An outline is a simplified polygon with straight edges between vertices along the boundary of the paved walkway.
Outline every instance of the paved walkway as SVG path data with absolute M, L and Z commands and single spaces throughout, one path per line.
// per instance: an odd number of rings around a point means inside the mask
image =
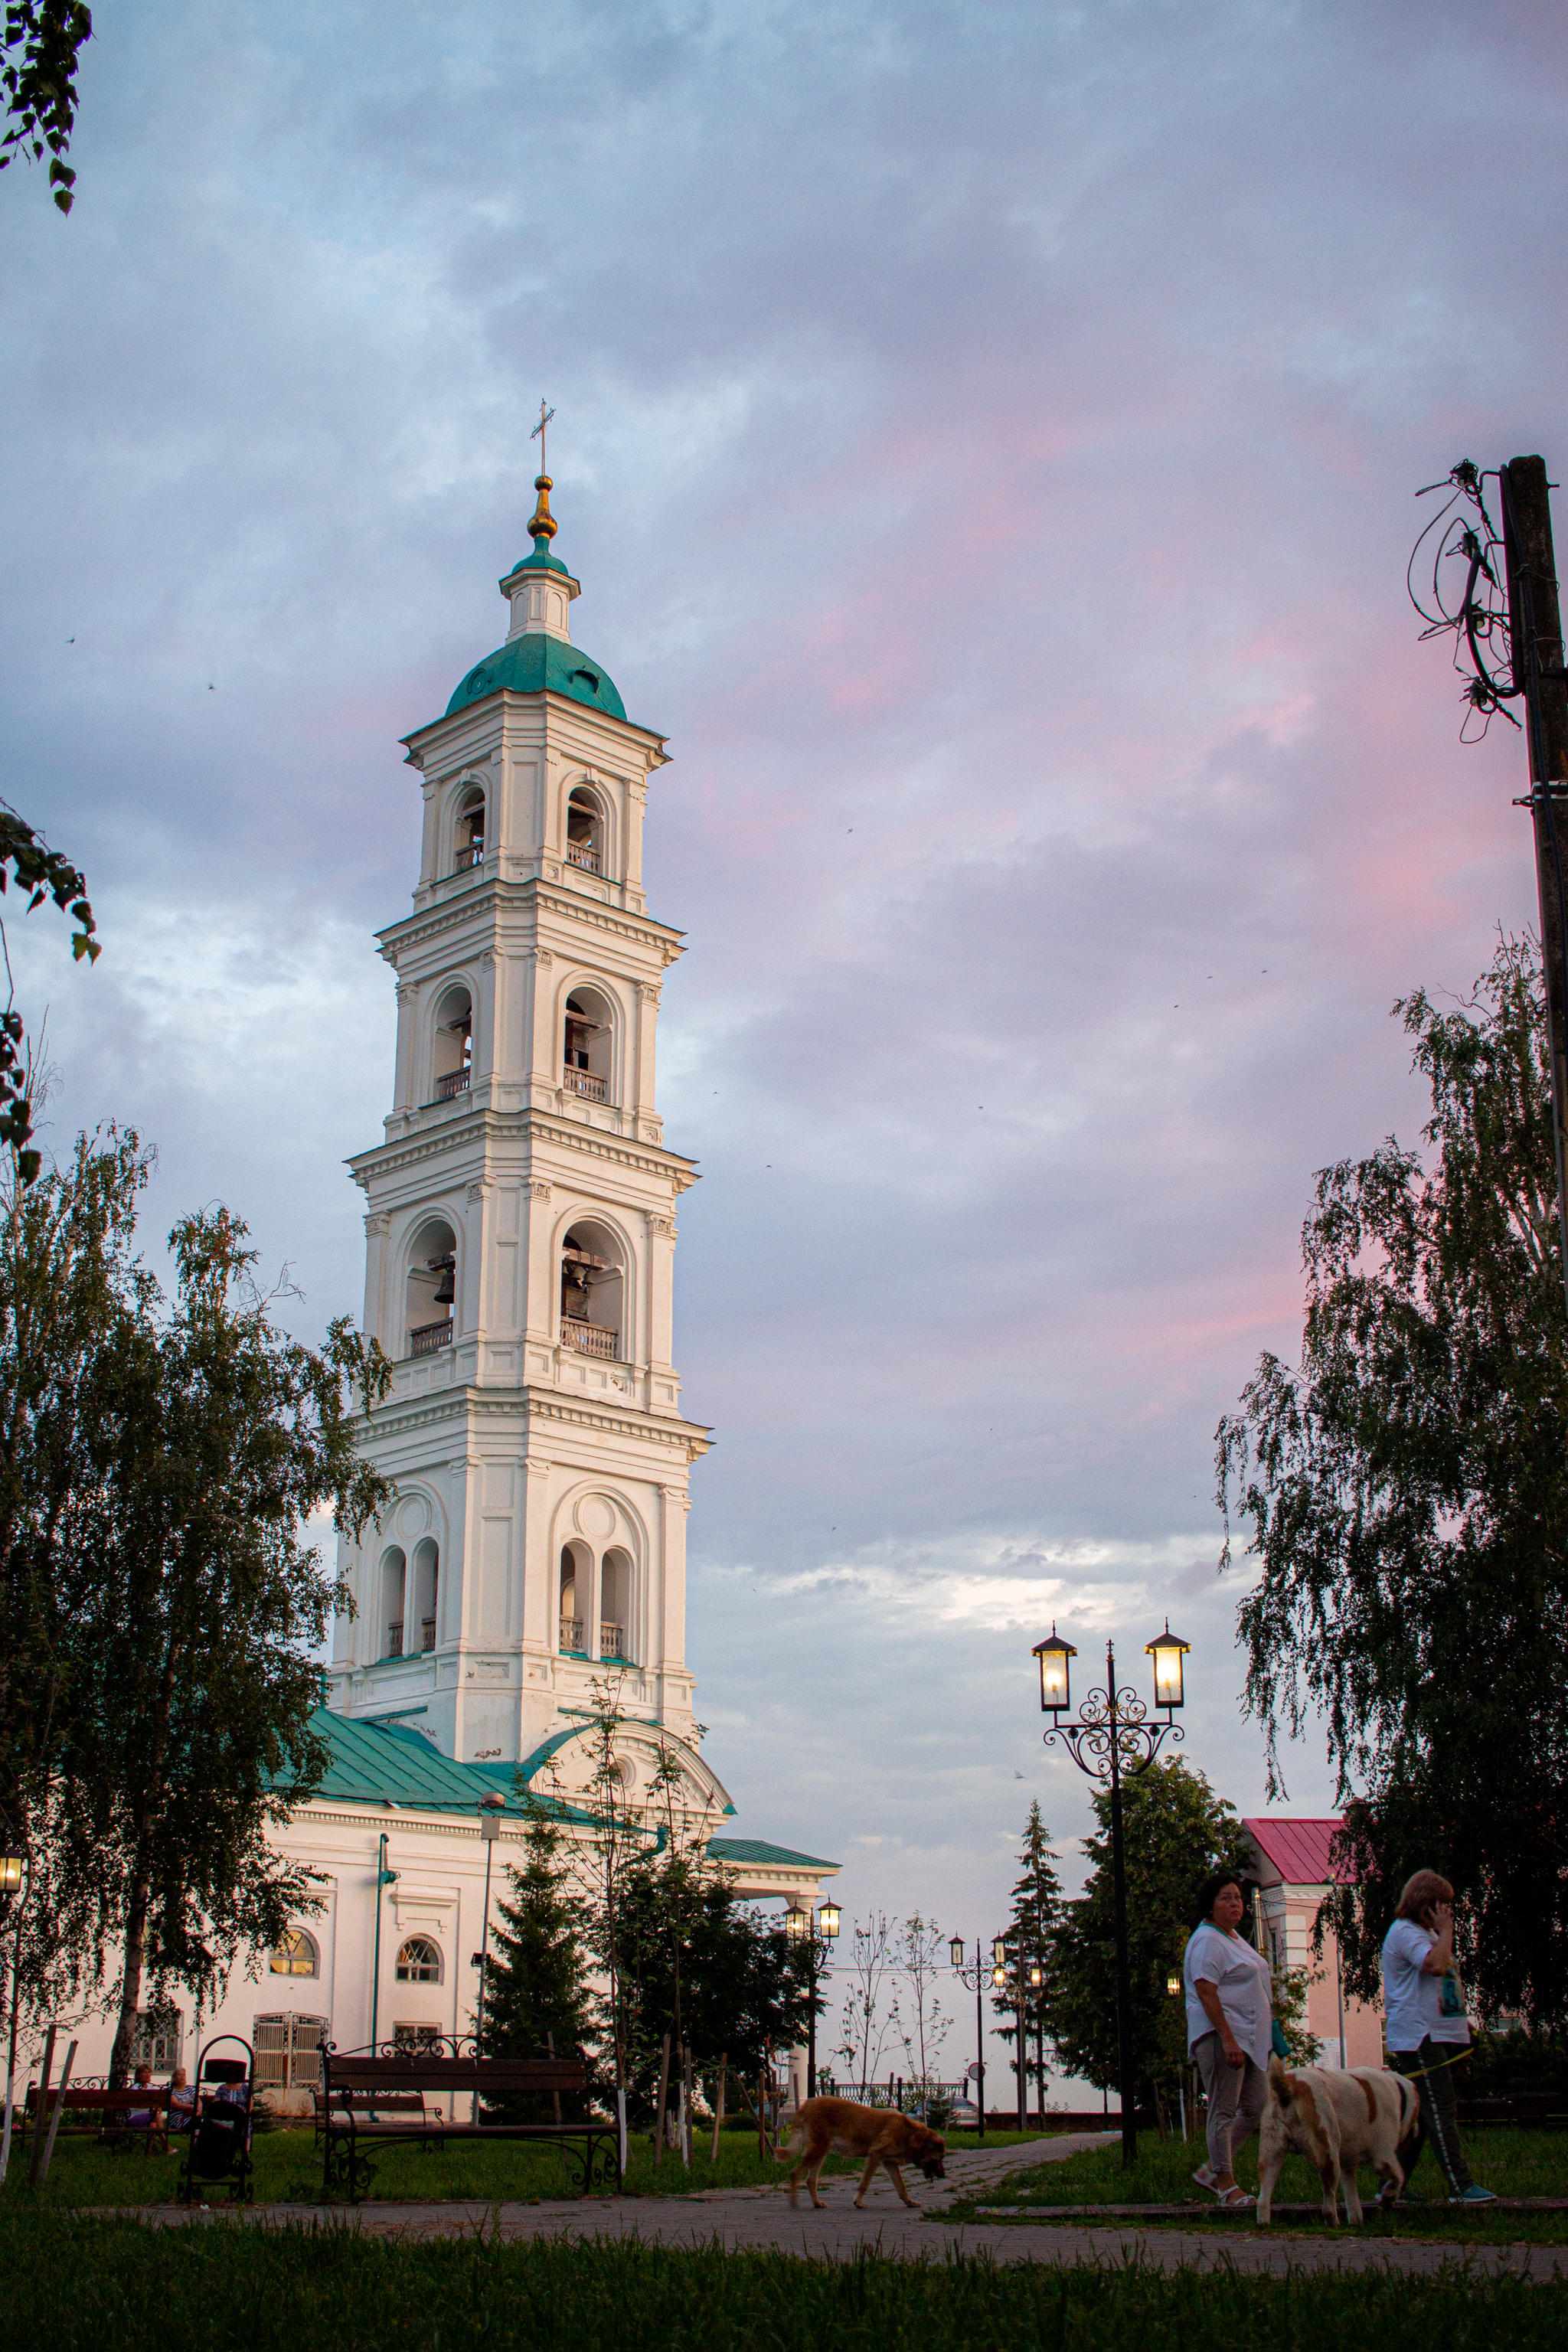
M 850 2259 L 863 2250 L 901 2259 L 945 2261 L 950 2252 L 986 2254 L 997 2262 L 1121 2267 L 1132 2260 L 1167 2272 L 1191 2266 L 1281 2275 L 1289 2272 L 1385 2271 L 1417 2276 L 1464 2266 L 1474 2276 L 1509 2274 L 1540 2280 L 1568 2277 L 1568 2246 L 1477 2245 L 1361 2241 L 1349 2228 L 1336 2236 L 1280 2238 L 1244 2223 L 1209 2229 L 1144 2231 L 1135 2224 L 940 2224 L 957 2194 L 969 2197 L 1004 2175 L 1107 2143 L 1107 2134 L 1052 2137 L 994 2151 L 958 2151 L 949 2158 L 946 2183 L 910 2183 L 921 2210 L 906 2211 L 884 2175 L 872 2186 L 864 2212 L 854 2210 L 855 2177 L 824 2179 L 824 2210 L 812 2210 L 805 2194 L 794 2210 L 784 2189 L 772 2187 L 711 2190 L 689 2197 L 555 2200 L 531 2204 L 367 2202 L 355 2209 L 284 2205 L 252 2209 L 242 2217 L 247 2225 L 351 2229 L 375 2237 L 428 2239 L 496 2235 L 506 2242 L 547 2238 L 630 2240 L 700 2249 L 780 2251 L 826 2262 Z M 190 2214 L 177 2207 L 136 2208 L 136 2216 L 160 2227 L 214 2224 L 237 2217 L 221 2206 Z

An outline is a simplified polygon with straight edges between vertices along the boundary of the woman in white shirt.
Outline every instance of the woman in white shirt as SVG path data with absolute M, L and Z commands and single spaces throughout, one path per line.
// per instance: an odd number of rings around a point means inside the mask
M 1473 2183 L 1459 2144 L 1455 2108 L 1455 2069 L 1469 2047 L 1470 2032 L 1454 1963 L 1453 1886 L 1436 1873 L 1422 1869 L 1405 1885 L 1382 1952 L 1386 2045 L 1392 2068 L 1415 2079 L 1420 2104 L 1419 2123 L 1412 2149 L 1400 2152 L 1407 2183 L 1429 2138 L 1448 2187 L 1449 2201 L 1475 2205 L 1496 2201 L 1493 2193 Z
M 1237 1931 L 1246 1908 L 1240 1883 L 1233 1874 L 1218 1872 L 1206 1882 L 1199 1896 L 1200 1922 L 1186 1946 L 1184 1966 L 1189 2048 L 1207 2091 L 1207 2161 L 1193 2176 L 1199 2186 L 1213 2189 L 1226 2209 L 1239 2209 L 1254 2201 L 1235 2181 L 1234 2155 L 1259 2126 L 1268 2094 L 1267 2072 L 1274 2029 L 1272 1976 L 1268 1961 Z

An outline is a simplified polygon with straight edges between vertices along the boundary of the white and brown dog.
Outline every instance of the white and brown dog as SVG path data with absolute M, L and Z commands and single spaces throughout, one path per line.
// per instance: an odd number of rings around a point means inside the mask
M 1269 2096 L 1260 2126 L 1258 2222 L 1268 2223 L 1275 2184 L 1287 2154 L 1305 2155 L 1317 2169 L 1323 2187 L 1322 2212 L 1330 2222 L 1338 2223 L 1337 2189 L 1342 2186 L 1347 2219 L 1358 2223 L 1364 2218 L 1355 2177 L 1358 2164 L 1373 2165 L 1384 2182 L 1384 2193 L 1397 2195 L 1405 2179 L 1397 2151 L 1415 2129 L 1419 2098 L 1414 2083 L 1391 2071 L 1365 2066 L 1342 2071 L 1310 2066 L 1289 2071 L 1276 2054 L 1268 2063 Z

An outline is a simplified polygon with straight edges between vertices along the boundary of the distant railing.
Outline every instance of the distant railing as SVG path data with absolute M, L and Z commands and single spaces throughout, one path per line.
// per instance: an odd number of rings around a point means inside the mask
M 602 870 L 599 852 L 592 843 L 569 839 L 566 845 L 566 857 L 568 862 L 584 870 L 596 874 Z
M 578 1352 L 602 1359 L 615 1360 L 618 1359 L 619 1335 L 616 1330 L 583 1319 L 562 1316 L 562 1337 L 563 1344 Z
M 447 1073 L 437 1077 L 436 1097 L 439 1101 L 447 1100 L 470 1088 L 471 1068 L 467 1066 Z
M 584 1648 L 584 1621 L 580 1618 L 562 1617 L 559 1622 L 559 1647 L 562 1653 L 581 1653 Z
M 621 1625 L 601 1621 L 599 1651 L 601 1659 L 621 1659 L 625 1657 L 624 1629 Z
M 388 1633 L 388 1649 L 386 1654 L 390 1657 L 401 1657 L 403 1654 L 404 1623 L 399 1621 L 389 1624 Z
M 458 850 L 455 870 L 465 870 L 480 866 L 483 862 L 485 852 L 483 839 L 471 842 Z
M 434 1616 L 421 1620 L 421 1644 L 423 1652 L 432 1652 L 436 1647 L 437 1622 Z
M 452 1343 L 453 1325 L 449 1318 L 420 1327 L 413 1327 L 409 1332 L 409 1353 L 413 1358 L 426 1355 Z
M 564 1084 L 567 1089 L 589 1100 L 602 1102 L 607 1101 L 607 1080 L 583 1069 L 569 1067 L 564 1072 Z

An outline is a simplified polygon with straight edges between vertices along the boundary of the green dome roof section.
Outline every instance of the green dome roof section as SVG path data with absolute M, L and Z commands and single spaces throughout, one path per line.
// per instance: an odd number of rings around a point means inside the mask
M 447 704 L 447 717 L 500 690 L 525 693 L 554 692 L 625 721 L 626 711 L 616 688 L 600 665 L 567 641 L 543 633 L 519 636 L 489 656 L 466 675 Z

